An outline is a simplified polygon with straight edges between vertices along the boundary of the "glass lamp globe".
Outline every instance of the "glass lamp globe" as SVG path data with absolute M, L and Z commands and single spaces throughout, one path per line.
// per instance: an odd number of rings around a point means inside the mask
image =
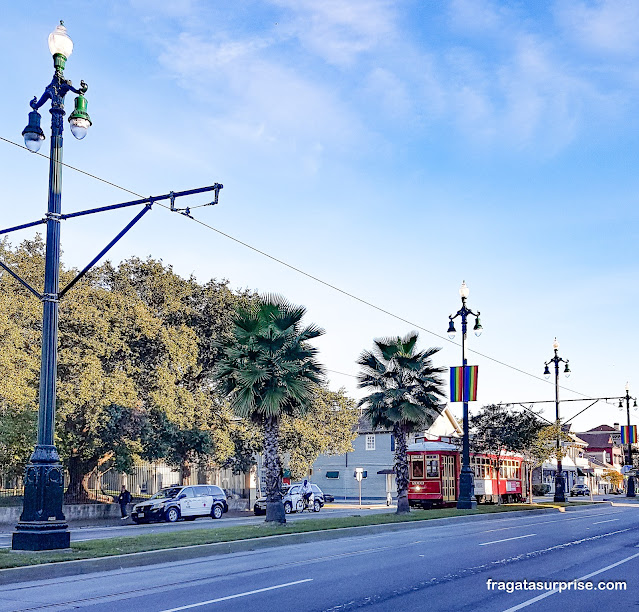
M 83 139 L 86 135 L 91 124 L 89 120 L 79 117 L 75 117 L 70 119 L 70 129 L 74 137 L 79 140 Z
M 41 144 L 45 137 L 40 125 L 41 117 L 39 113 L 34 109 L 29 114 L 29 121 L 22 133 L 26 148 L 32 152 L 37 152 L 40 148 Z
M 48 37 L 48 43 L 49 49 L 52 55 L 60 54 L 61 55 L 68 59 L 72 53 L 73 49 L 73 43 L 67 32 L 63 22 L 61 21 L 59 25 L 55 29 Z
M 24 133 L 24 139 L 25 145 L 29 151 L 34 152 L 38 152 L 44 139 L 44 135 L 40 135 L 36 133 L 32 132 Z
M 464 280 L 459 290 L 460 295 L 462 299 L 466 299 L 468 297 L 469 293 L 469 289 L 465 282 Z

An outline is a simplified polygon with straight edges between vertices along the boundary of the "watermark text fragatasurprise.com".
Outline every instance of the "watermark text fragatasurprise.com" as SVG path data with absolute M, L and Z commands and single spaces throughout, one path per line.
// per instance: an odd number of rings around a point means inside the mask
M 556 591 L 560 593 L 567 591 L 625 591 L 627 586 L 625 581 L 602 581 L 598 582 L 574 580 L 570 581 L 549 581 L 545 580 L 541 581 L 530 580 L 504 581 L 496 581 L 488 578 L 486 582 L 487 591 L 504 591 L 508 593 L 513 593 L 517 591 Z

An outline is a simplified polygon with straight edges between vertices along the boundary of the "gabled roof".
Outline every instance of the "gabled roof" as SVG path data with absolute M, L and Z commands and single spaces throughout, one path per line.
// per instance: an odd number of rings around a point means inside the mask
M 586 433 L 607 432 L 618 432 L 619 430 L 614 428 L 614 427 L 604 424 L 601 425 L 587 431 L 589 432 Z
M 582 445 L 587 446 L 588 443 L 577 434 L 573 433 L 569 433 L 570 437 L 573 439 L 573 443 L 578 446 Z
M 582 440 L 588 444 L 588 450 L 599 448 L 610 448 L 613 444 L 611 432 L 604 431 L 580 433 L 578 435 Z

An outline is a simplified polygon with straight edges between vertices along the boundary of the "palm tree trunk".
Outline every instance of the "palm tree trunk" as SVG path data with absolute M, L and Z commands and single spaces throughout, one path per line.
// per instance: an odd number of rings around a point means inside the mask
M 395 445 L 395 458 L 394 465 L 396 477 L 397 495 L 397 514 L 406 514 L 410 512 L 410 507 L 408 501 L 408 485 L 409 477 L 408 473 L 407 448 L 407 433 L 404 425 L 400 424 L 394 425 Z
M 279 418 L 273 416 L 265 419 L 263 427 L 264 431 L 264 464 L 266 475 L 266 496 L 267 498 L 265 522 L 276 522 L 282 524 L 286 524 L 286 517 L 281 494 L 282 474 L 281 463 L 279 457 Z

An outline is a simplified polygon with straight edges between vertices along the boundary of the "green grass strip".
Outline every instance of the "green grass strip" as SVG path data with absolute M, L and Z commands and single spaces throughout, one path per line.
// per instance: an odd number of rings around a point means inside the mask
M 241 540 L 287 534 L 302 533 L 352 527 L 430 520 L 440 518 L 504 512 L 555 507 L 556 505 L 505 504 L 498 506 L 481 506 L 474 510 L 458 510 L 454 508 L 427 510 L 413 510 L 409 515 L 398 515 L 389 513 L 322 519 L 310 519 L 292 522 L 282 525 L 268 525 L 262 522 L 252 525 L 231 526 L 206 529 L 185 529 L 167 533 L 118 537 L 73 543 L 71 551 L 59 552 L 16 553 L 6 549 L 0 550 L 0 569 L 56 562 L 85 559 L 198 545 Z

